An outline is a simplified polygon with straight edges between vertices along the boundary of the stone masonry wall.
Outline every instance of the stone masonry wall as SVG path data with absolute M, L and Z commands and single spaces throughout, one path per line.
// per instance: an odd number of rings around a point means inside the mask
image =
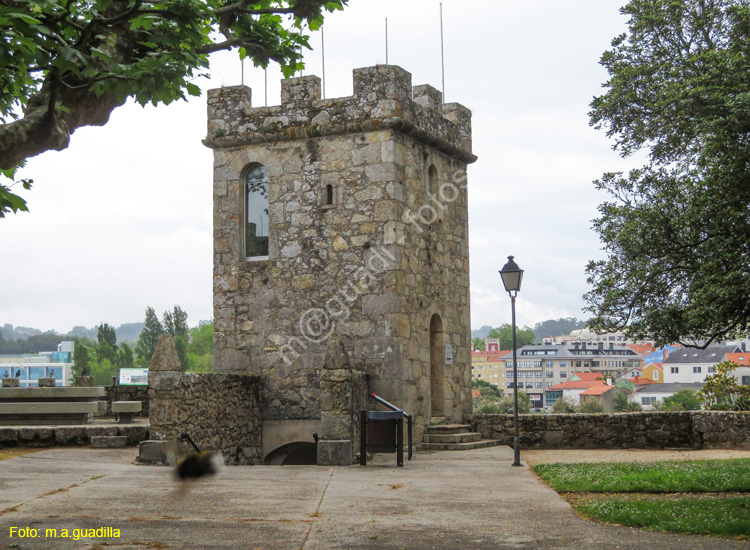
M 215 365 L 217 372 L 242 372 L 260 376 L 263 418 L 276 420 L 321 418 L 320 375 L 329 334 L 339 333 L 355 369 L 369 375 L 369 389 L 415 416 L 416 438 L 432 415 L 430 375 L 430 319 L 437 313 L 442 323 L 442 343 L 453 346 L 453 365 L 446 365 L 441 387 L 444 394 L 444 416 L 459 423 L 471 411 L 468 228 L 466 166 L 477 158 L 471 153 L 471 112 L 456 103 L 443 105 L 440 93 L 430 86 L 411 86 L 411 74 L 396 66 L 379 66 L 354 70 L 354 96 L 320 100 L 320 80 L 313 76 L 283 80 L 281 106 L 252 108 L 250 90 L 241 86 L 208 91 L 208 136 L 203 143 L 214 149 L 214 287 Z M 244 172 L 256 163 L 264 165 L 269 177 L 269 253 L 267 261 L 245 261 L 242 250 Z M 333 205 L 324 204 L 328 184 L 333 187 Z M 429 189 L 430 166 L 438 176 L 433 191 Z
M 227 464 L 260 464 L 262 459 L 261 452 L 261 438 L 260 411 L 258 405 L 258 378 L 253 376 L 224 374 L 165 372 L 150 377 L 150 388 L 151 404 L 149 417 L 151 438 L 165 440 L 177 439 L 185 432 L 192 438 L 201 450 L 221 451 Z
M 719 448 L 750 449 L 750 412 L 690 412 L 627 413 L 610 415 L 596 414 L 575 414 L 519 415 L 519 435 L 522 448 L 530 449 L 579 448 L 603 449 L 612 448 L 646 448 L 651 449 L 674 448 Z M 480 432 L 483 438 L 500 440 L 504 444 L 513 445 L 514 423 L 512 415 L 474 415 L 471 424 L 473 431 Z
M 167 335 L 162 335 L 153 354 L 149 372 L 150 426 L 151 440 L 177 440 L 186 432 L 201 450 L 221 451 L 227 464 L 260 464 L 262 460 L 262 445 L 261 418 L 259 406 L 259 377 L 237 374 L 183 373 L 173 340 Z M 183 450 L 192 451 L 191 447 L 183 445 Z
M 111 412 L 112 402 L 116 400 L 121 401 L 142 401 L 142 409 L 140 413 L 134 416 L 149 417 L 149 411 L 148 386 L 117 386 L 117 398 L 115 399 L 115 386 L 105 386 L 107 406 L 106 416 L 114 416 L 114 413 Z

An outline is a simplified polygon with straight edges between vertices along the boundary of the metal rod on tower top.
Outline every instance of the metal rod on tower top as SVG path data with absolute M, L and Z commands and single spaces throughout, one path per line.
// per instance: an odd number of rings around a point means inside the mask
M 322 99 L 326 99 L 325 86 L 325 58 L 324 35 L 324 30 L 321 26 L 321 41 L 322 63 Z
M 385 19 L 385 64 L 388 65 L 388 25 L 387 16 Z
M 241 85 L 245 86 L 244 85 L 244 59 L 241 59 Z
M 441 48 L 441 64 L 442 86 L 442 93 L 443 103 L 445 103 L 445 82 L 444 65 L 443 28 L 442 3 L 439 4 L 440 8 L 440 26 Z

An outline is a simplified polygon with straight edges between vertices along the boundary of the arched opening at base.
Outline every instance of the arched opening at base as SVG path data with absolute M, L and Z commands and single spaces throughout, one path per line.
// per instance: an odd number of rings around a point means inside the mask
M 264 459 L 264 465 L 317 465 L 317 447 L 315 443 L 311 442 L 293 442 L 277 448 L 270 452 Z

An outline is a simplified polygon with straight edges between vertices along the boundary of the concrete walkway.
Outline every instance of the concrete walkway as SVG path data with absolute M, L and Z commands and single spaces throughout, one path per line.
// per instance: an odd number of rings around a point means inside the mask
M 0 462 L 0 548 L 41 549 L 103 549 L 110 545 L 120 549 L 169 548 L 197 549 L 208 548 L 282 550 L 380 549 L 450 549 L 493 550 L 516 549 L 625 550 L 750 549 L 750 542 L 713 538 L 664 534 L 596 524 L 578 518 L 566 502 L 539 481 L 528 467 L 512 468 L 512 451 L 505 446 L 462 452 L 419 453 L 402 468 L 395 468 L 395 455 L 380 455 L 366 467 L 267 466 L 227 467 L 214 478 L 196 483 L 181 495 L 168 467 L 135 465 L 136 450 L 51 449 Z M 103 536 L 74 540 L 75 530 L 104 528 L 113 528 Z M 35 538 L 10 537 L 12 527 L 38 529 Z M 59 538 L 53 538 L 46 529 L 56 529 Z M 69 538 L 60 536 L 67 528 Z

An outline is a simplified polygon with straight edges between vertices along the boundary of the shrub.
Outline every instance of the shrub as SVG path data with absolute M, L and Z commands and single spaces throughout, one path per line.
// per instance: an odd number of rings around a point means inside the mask
M 596 399 L 586 399 L 582 404 L 579 409 L 581 413 L 601 413 L 605 412 L 602 404 L 600 400 Z

